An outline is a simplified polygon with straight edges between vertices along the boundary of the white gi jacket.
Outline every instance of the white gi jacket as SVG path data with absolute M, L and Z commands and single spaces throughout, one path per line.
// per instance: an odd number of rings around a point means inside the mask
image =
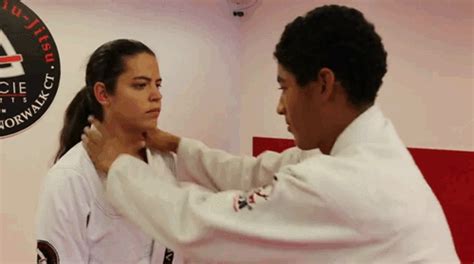
M 304 151 L 294 148 L 287 150 L 281 154 L 266 152 L 256 158 L 233 156 L 221 151 L 209 149 L 201 143 L 190 139 L 182 139 L 177 152 L 178 175 L 185 175 L 190 180 L 218 192 L 212 192 L 196 185 L 167 181 L 163 175 L 158 175 L 141 161 L 127 155 L 122 155 L 111 165 L 106 186 L 108 197 L 116 208 L 158 240 L 176 249 L 197 263 L 367 263 L 459 263 L 446 219 L 439 203 L 389 121 L 375 105 L 362 114 L 348 126 L 338 138 L 329 156 L 317 150 Z
M 39 202 L 37 221 L 38 259 L 45 259 L 45 263 L 58 263 L 52 260 L 58 257 L 61 264 L 76 263 L 81 264 L 90 263 L 133 264 L 158 263 L 183 263 L 175 253 L 173 262 L 164 261 L 165 248 L 116 211 L 105 198 L 103 185 L 87 153 L 81 144 L 77 144 L 60 159 L 49 171 L 43 184 Z M 173 178 L 175 164 L 174 159 L 171 155 L 147 151 L 148 168 L 162 180 L 167 177 Z

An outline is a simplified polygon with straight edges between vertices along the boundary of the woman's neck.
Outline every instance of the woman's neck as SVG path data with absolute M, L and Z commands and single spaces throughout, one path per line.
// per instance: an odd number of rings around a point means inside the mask
M 124 146 L 130 149 L 130 153 L 131 155 L 140 159 L 146 161 L 146 153 L 145 149 L 136 148 L 138 142 L 145 140 L 143 134 L 141 131 L 135 130 L 125 127 L 121 125 L 117 122 L 112 122 L 104 120 L 103 124 L 105 129 L 107 130 L 110 135 L 115 137 L 119 139 Z

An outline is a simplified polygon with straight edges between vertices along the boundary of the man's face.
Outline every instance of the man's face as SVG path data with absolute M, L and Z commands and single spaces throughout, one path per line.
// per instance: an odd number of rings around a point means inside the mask
M 318 147 L 321 129 L 320 106 L 318 102 L 320 99 L 317 91 L 318 85 L 317 81 L 312 81 L 307 85 L 303 87 L 299 86 L 294 75 L 285 69 L 282 65 L 278 64 L 278 75 L 277 80 L 280 84 L 281 94 L 277 109 L 277 113 L 285 116 L 285 120 L 288 126 L 289 132 L 293 134 L 297 146 L 302 149 L 312 149 Z

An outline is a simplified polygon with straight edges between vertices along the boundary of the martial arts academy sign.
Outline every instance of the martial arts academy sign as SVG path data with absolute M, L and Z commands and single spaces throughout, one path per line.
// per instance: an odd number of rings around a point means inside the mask
M 0 0 L 0 137 L 11 135 L 23 130 L 31 125 L 41 117 L 52 103 L 58 88 L 60 76 L 60 61 L 58 51 L 52 36 L 45 24 L 32 10 L 18 0 Z

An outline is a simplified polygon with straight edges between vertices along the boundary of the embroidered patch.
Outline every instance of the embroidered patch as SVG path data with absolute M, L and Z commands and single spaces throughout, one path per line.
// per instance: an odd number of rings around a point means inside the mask
M 234 197 L 234 201 L 233 205 L 234 211 L 238 212 L 241 209 L 246 207 L 250 210 L 254 209 L 250 206 L 250 205 L 248 200 L 247 200 L 246 196 L 241 195 L 237 195 L 239 196 Z
M 233 205 L 234 211 L 238 212 L 239 211 L 243 208 L 247 208 L 251 211 L 253 209 L 252 205 L 257 203 L 258 198 L 265 200 L 267 200 L 273 188 L 272 186 L 268 186 L 264 188 L 262 187 L 261 187 L 249 192 L 250 193 L 236 195 L 233 200 Z
M 59 256 L 57 251 L 49 242 L 42 240 L 38 240 L 37 243 L 37 264 L 58 264 L 59 262 Z
M 173 263 L 174 256 L 174 252 L 171 249 L 167 248 L 166 247 L 164 255 L 163 264 L 169 264 Z

